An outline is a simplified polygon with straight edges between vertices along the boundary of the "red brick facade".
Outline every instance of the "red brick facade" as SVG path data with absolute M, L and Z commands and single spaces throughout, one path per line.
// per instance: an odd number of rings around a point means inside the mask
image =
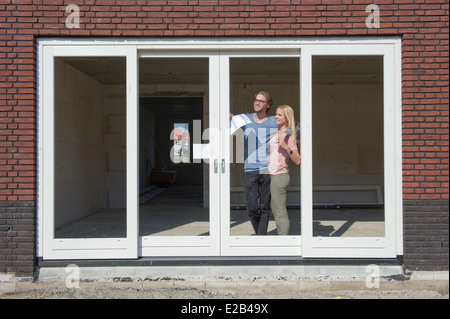
M 447 0 L 407 0 L 397 1 L 375 0 L 204 0 L 157 1 L 73 0 L 1 0 L 0 5 L 0 250 L 0 272 L 14 272 L 19 275 L 27 276 L 32 275 L 35 263 L 37 175 L 37 55 L 36 40 L 41 37 L 105 37 L 109 38 L 128 37 L 305 37 L 402 36 L 403 171 L 404 231 L 404 262 L 407 269 L 448 270 L 449 158 L 449 142 L 448 137 L 449 109 L 448 20 L 449 6 Z M 371 13 L 365 10 L 372 4 L 378 5 L 380 15 L 379 28 L 367 28 L 366 19 Z M 79 28 L 68 28 L 65 23 L 72 13 L 66 11 L 71 3 L 79 7 Z

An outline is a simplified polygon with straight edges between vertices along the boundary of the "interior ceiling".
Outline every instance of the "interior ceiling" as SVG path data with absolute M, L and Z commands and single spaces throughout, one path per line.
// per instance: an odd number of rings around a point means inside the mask
M 313 76 L 313 83 L 320 84 L 353 84 L 382 83 L 383 75 L 383 68 L 382 57 L 374 56 L 315 56 L 312 64 Z M 139 62 L 139 81 L 141 85 L 194 84 L 207 85 L 209 76 L 208 58 L 142 58 Z M 231 83 L 242 84 L 296 84 L 299 80 L 299 58 L 230 58 L 230 75 Z M 126 80 L 126 61 L 124 57 L 63 57 L 62 60 L 73 67 L 104 84 L 124 84 Z

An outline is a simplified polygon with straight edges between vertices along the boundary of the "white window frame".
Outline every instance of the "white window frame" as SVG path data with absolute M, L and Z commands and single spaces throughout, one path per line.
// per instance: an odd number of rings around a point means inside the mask
M 280 236 L 276 235 L 258 236 L 237 236 L 231 235 L 230 228 L 230 174 L 224 174 L 221 186 L 222 212 L 221 216 L 222 224 L 221 253 L 225 256 L 301 256 L 301 245 L 302 237 L 299 235 L 294 235 Z M 263 49 L 259 48 L 255 50 L 250 49 L 246 50 L 232 50 L 222 51 L 220 56 L 221 80 L 221 99 L 220 104 L 222 124 L 221 125 L 222 132 L 225 132 L 229 125 L 230 103 L 230 59 L 235 58 L 268 58 L 296 58 L 300 59 L 300 47 L 287 48 L 267 46 Z M 221 158 L 226 158 L 226 171 L 229 172 L 230 168 L 229 158 L 230 142 L 229 135 L 225 133 Z M 247 112 L 252 113 L 250 108 Z
M 302 257 L 340 258 L 364 257 L 375 258 L 394 258 L 402 253 L 401 227 L 402 211 L 402 190 L 401 173 L 402 169 L 401 134 L 401 50 L 399 41 L 389 41 L 385 43 L 381 41 L 367 41 L 367 43 L 353 43 L 349 45 L 335 45 L 327 43 L 304 47 L 302 51 L 301 68 L 302 68 L 301 117 L 302 173 L 301 185 L 312 185 L 312 90 L 312 57 L 321 55 L 334 56 L 365 55 L 371 56 L 376 55 L 383 57 L 383 100 L 384 160 L 384 217 L 385 235 L 381 237 L 313 237 L 312 187 L 304 187 L 301 194 L 302 210 Z
M 157 236 L 155 235 L 139 237 L 139 246 L 140 256 L 148 257 L 153 256 L 220 256 L 220 206 L 216 203 L 220 203 L 221 186 L 220 181 L 220 173 L 214 171 L 214 162 L 219 160 L 220 138 L 211 134 L 208 148 L 210 151 L 203 160 L 208 161 L 209 165 L 209 236 Z M 220 99 L 219 74 L 219 56 L 216 50 L 166 50 L 165 48 L 153 47 L 152 49 L 142 48 L 138 51 L 138 59 L 155 58 L 208 58 L 209 62 L 209 88 L 208 92 L 209 98 L 209 127 L 211 132 L 219 132 L 219 109 L 212 106 L 217 106 Z
M 214 219 L 211 228 L 217 228 L 221 238 L 215 237 L 202 249 L 187 253 L 186 247 L 173 246 L 169 255 L 184 256 L 192 255 L 255 256 L 285 256 L 343 258 L 352 257 L 393 258 L 403 254 L 402 219 L 402 200 L 401 105 L 401 39 L 385 37 L 380 38 L 324 39 L 319 38 L 307 39 L 206 39 L 113 40 L 93 39 L 68 40 L 42 39 L 38 41 L 38 87 L 38 128 L 38 231 L 37 254 L 45 259 L 63 259 L 136 258 L 142 255 L 162 256 L 167 248 L 166 244 L 149 245 L 147 252 L 143 253 L 138 233 L 138 108 L 138 65 L 140 52 L 154 52 L 168 56 L 192 56 L 208 54 L 212 60 L 210 76 L 219 78 L 210 89 L 210 101 L 219 101 L 219 106 L 212 116 L 221 129 L 228 125 L 229 97 L 229 57 L 234 56 L 284 56 L 301 53 L 300 61 L 301 149 L 302 154 L 301 177 L 302 190 L 301 195 L 302 229 L 301 236 L 266 236 L 229 236 L 229 174 L 225 173 L 219 177 L 219 190 L 210 200 L 220 200 L 220 219 Z M 54 150 L 53 135 L 54 125 L 53 98 L 54 94 L 53 83 L 53 57 L 58 56 L 126 56 L 127 60 L 127 237 L 110 239 L 53 239 L 54 163 Z M 311 63 L 313 55 L 382 55 L 384 63 L 384 94 L 385 232 L 385 237 L 330 238 L 314 237 L 312 233 L 312 107 Z M 228 159 L 229 139 L 225 138 L 221 143 L 219 159 Z M 190 248 L 200 247 L 198 241 L 205 240 L 196 238 Z M 229 172 L 229 163 L 226 162 L 226 171 Z M 214 247 L 220 247 L 219 253 Z
M 136 211 L 138 207 L 138 122 L 138 75 L 136 71 L 137 60 L 136 49 L 131 46 L 117 46 L 113 47 L 93 45 L 77 45 L 72 42 L 70 44 L 53 46 L 40 42 L 39 47 L 39 56 L 41 57 L 39 67 L 39 130 L 38 159 L 39 175 L 38 202 L 38 256 L 42 256 L 46 259 L 89 259 L 138 258 L 138 223 Z M 55 189 L 54 181 L 55 177 L 55 139 L 55 99 L 54 84 L 55 78 L 54 57 L 71 57 L 75 56 L 87 57 L 126 57 L 126 75 L 127 79 L 126 100 L 127 115 L 126 125 L 127 129 L 126 200 L 127 204 L 126 237 L 122 238 L 81 238 L 67 239 L 54 237 Z

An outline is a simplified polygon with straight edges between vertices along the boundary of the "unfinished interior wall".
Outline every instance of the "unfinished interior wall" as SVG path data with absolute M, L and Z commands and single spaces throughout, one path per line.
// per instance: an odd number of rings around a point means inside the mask
M 383 84 L 349 84 L 314 84 L 313 89 L 312 127 L 313 131 L 313 174 L 314 202 L 322 204 L 355 204 L 374 205 L 383 203 L 384 176 L 383 115 Z
M 105 129 L 104 133 L 105 145 L 105 160 L 106 164 L 105 171 L 105 208 L 126 208 L 126 94 L 124 85 L 105 85 Z
M 372 184 L 383 185 L 383 84 L 345 84 L 323 85 L 316 84 L 313 91 L 313 141 L 314 185 L 363 185 Z
M 151 182 L 150 178 L 152 169 L 156 160 L 156 147 L 154 141 L 151 137 L 151 135 L 155 136 L 155 123 L 156 119 L 153 113 L 144 107 L 140 106 L 139 109 L 139 137 L 140 135 L 139 144 L 139 189 L 144 189 L 150 186 Z
M 65 225 L 80 218 L 105 209 L 126 207 L 126 94 L 124 85 L 104 82 L 85 73 L 87 69 L 74 67 L 86 63 L 104 64 L 106 66 L 114 64 L 116 60 L 72 59 L 60 58 L 55 60 L 55 218 L 55 228 Z M 119 76 L 116 81 L 124 81 Z M 103 73 L 97 72 L 99 76 Z
M 104 119 L 105 89 L 103 85 L 69 65 L 60 59 L 55 59 L 55 228 L 96 211 L 104 207 L 105 193 L 105 163 L 104 159 L 105 153 L 104 137 L 105 125 Z

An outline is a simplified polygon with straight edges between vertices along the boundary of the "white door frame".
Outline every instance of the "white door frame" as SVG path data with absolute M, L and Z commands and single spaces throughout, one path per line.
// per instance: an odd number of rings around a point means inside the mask
M 136 50 L 133 46 L 118 46 L 113 48 L 105 46 L 91 45 L 73 45 L 57 46 L 45 45 L 41 42 L 40 47 L 41 64 L 39 66 L 39 86 L 41 94 L 39 100 L 39 191 L 38 238 L 38 254 L 46 259 L 101 259 L 124 258 L 138 258 L 137 228 L 138 188 L 138 78 L 136 70 L 137 61 Z M 54 86 L 55 78 L 54 57 L 73 57 L 75 56 L 86 57 L 126 57 L 126 68 L 127 88 L 126 92 L 127 124 L 127 162 L 126 166 L 127 172 L 126 185 L 127 183 L 126 206 L 127 215 L 126 238 L 82 238 L 66 239 L 54 237 L 55 189 L 54 181 L 55 177 L 55 97 Z
M 302 178 L 301 185 L 313 185 L 312 172 L 312 57 L 321 55 L 332 56 L 348 56 L 352 55 L 383 56 L 383 111 L 384 119 L 383 123 L 384 135 L 384 197 L 385 235 L 381 237 L 323 237 L 313 236 L 313 214 L 312 187 L 304 187 L 301 194 L 302 210 L 302 257 L 311 257 L 342 258 L 360 257 L 377 258 L 393 258 L 400 254 L 402 243 L 398 239 L 401 235 L 400 222 L 402 209 L 401 166 L 401 96 L 400 41 L 395 41 L 391 43 L 361 43 L 340 46 L 325 44 L 304 47 L 302 51 L 301 67 L 302 71 L 301 76 L 302 87 L 301 96 L 301 128 L 302 162 Z
M 276 235 L 258 236 L 232 236 L 230 232 L 230 174 L 225 172 L 222 176 L 221 187 L 222 187 L 221 196 L 221 222 L 222 226 L 221 247 L 221 254 L 224 256 L 301 256 L 301 236 L 297 235 L 280 236 Z M 296 58 L 300 59 L 300 48 L 268 48 L 262 49 L 260 48 L 256 50 L 231 50 L 221 51 L 220 62 L 221 80 L 221 97 L 220 101 L 221 123 L 221 130 L 223 133 L 223 145 L 221 158 L 226 160 L 226 172 L 230 171 L 229 155 L 230 145 L 230 141 L 228 129 L 229 127 L 230 102 L 230 59 L 239 57 L 250 58 Z
M 138 55 L 140 59 L 153 58 L 208 58 L 209 62 L 209 88 L 208 92 L 209 100 L 209 142 L 202 145 L 206 151 L 203 152 L 202 164 L 206 160 L 209 164 L 209 236 L 139 236 L 139 244 L 140 256 L 220 256 L 220 197 L 221 191 L 220 174 L 220 170 L 215 171 L 214 162 L 219 166 L 220 149 L 219 122 L 220 116 L 218 107 L 220 99 L 219 74 L 219 55 L 217 51 L 211 50 L 176 50 L 170 51 L 154 48 L 151 50 L 140 50 Z
M 210 165 L 211 185 L 217 185 L 217 191 L 210 194 L 211 202 L 220 202 L 220 209 L 211 213 L 211 236 L 194 238 L 188 237 L 170 239 L 171 243 L 165 244 L 168 238 L 152 238 L 153 242 L 143 250 L 143 255 L 161 256 L 165 255 L 178 256 L 280 256 L 289 255 L 293 256 L 342 258 L 349 257 L 395 257 L 402 254 L 402 214 L 401 93 L 401 40 L 396 38 L 315 39 L 214 39 L 110 40 L 96 39 L 82 40 L 39 40 L 39 118 L 38 165 L 39 169 L 38 208 L 38 255 L 46 259 L 66 259 L 135 258 L 139 256 L 138 212 L 139 208 L 138 173 L 138 100 L 139 96 L 138 73 L 139 52 L 154 52 L 160 57 L 165 51 L 165 56 L 210 56 L 210 106 L 219 101 L 210 113 L 210 126 L 223 131 L 228 126 L 229 98 L 229 58 L 235 56 L 300 56 L 301 150 L 302 154 L 301 177 L 302 236 L 230 236 L 229 199 L 230 186 L 228 157 L 229 143 L 228 135 L 217 142 L 220 152 L 211 156 L 211 161 L 225 159 L 225 173 L 213 173 L 214 165 Z M 58 56 L 125 56 L 127 65 L 127 237 L 103 239 L 54 239 L 54 233 L 54 99 L 54 70 L 53 59 Z M 385 237 L 332 238 L 312 237 L 312 190 L 311 63 L 313 55 L 383 55 L 384 67 L 385 203 Z M 185 245 L 178 244 L 181 238 Z

